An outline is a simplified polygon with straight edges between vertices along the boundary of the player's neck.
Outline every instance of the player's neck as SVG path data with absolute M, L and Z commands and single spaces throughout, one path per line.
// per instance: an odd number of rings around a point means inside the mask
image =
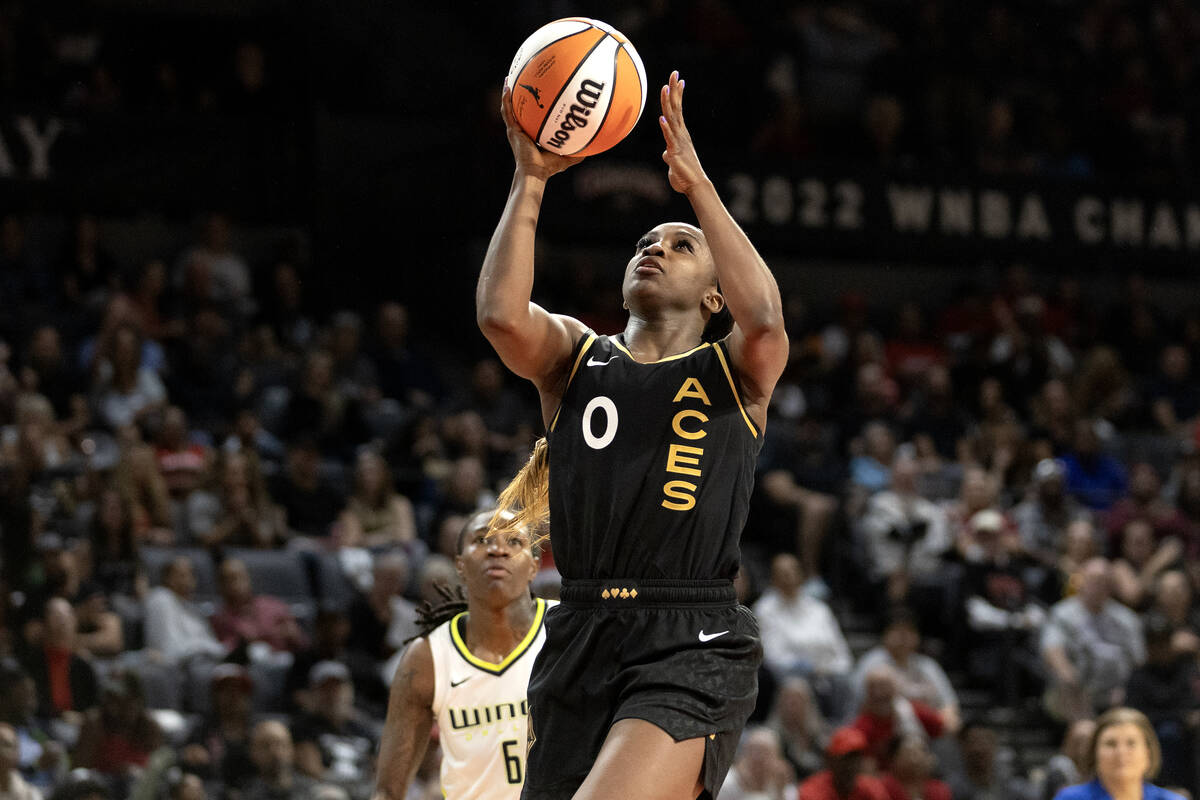
M 492 662 L 500 661 L 515 649 L 528 633 L 536 614 L 536 601 L 531 598 L 523 597 L 507 605 L 496 607 L 480 603 L 469 603 L 465 635 L 468 649 L 476 656 Z
M 643 316 L 631 314 L 622 336 L 625 346 L 637 361 L 652 362 L 693 349 L 700 344 L 703 326 L 698 325 L 694 310 L 686 313 L 664 311 L 657 314 Z

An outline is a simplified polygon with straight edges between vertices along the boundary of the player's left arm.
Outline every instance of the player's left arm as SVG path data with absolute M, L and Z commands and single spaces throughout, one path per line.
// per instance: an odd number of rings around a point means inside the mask
M 789 351 L 779 288 L 769 269 L 748 238 L 723 204 L 712 182 L 703 171 L 683 118 L 682 105 L 684 83 L 675 71 L 660 91 L 662 114 L 660 124 L 666 144 L 662 159 L 669 165 L 668 177 L 672 188 L 686 196 L 691 204 L 713 257 L 723 296 L 735 323 L 727 342 L 733 364 L 738 374 L 743 402 L 748 413 L 762 431 L 765 425 L 769 400 L 774 387 L 787 362 Z
M 371 800 L 403 800 L 424 755 L 433 723 L 434 669 L 432 655 L 427 638 L 415 639 L 402 657 L 393 679 L 384 729 L 380 743 L 376 787 Z

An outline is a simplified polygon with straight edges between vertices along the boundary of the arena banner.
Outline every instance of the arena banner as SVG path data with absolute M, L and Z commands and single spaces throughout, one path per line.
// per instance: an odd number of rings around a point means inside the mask
M 1036 262 L 1079 269 L 1097 263 L 1135 263 L 1145 268 L 1174 271 L 1191 267 L 1200 253 L 1200 199 L 1103 183 L 1060 180 L 989 180 L 984 177 L 941 177 L 861 171 L 791 171 L 768 169 L 709 169 L 730 211 L 762 248 L 875 259 L 898 258 L 977 260 L 991 258 L 1026 258 Z M 632 236 L 664 214 L 688 211 L 668 186 L 661 164 L 607 163 L 599 158 L 568 171 L 577 207 L 562 202 L 549 209 L 552 224 L 574 224 Z

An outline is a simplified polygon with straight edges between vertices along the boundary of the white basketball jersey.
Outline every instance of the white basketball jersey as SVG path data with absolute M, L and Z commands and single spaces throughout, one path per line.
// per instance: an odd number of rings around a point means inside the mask
M 546 609 L 555 603 L 537 599 L 534 620 L 528 633 L 513 651 L 500 663 L 483 661 L 468 651 L 465 640 L 465 611 L 436 628 L 428 637 L 434 665 L 435 689 L 432 709 L 437 720 L 442 751 L 441 778 L 443 793 L 448 800 L 519 800 L 524 780 L 528 709 L 526 694 L 533 663 L 545 640 L 543 621 Z

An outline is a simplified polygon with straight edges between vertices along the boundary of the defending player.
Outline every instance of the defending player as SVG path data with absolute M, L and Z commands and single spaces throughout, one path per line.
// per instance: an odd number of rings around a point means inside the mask
M 598 337 L 576 319 L 549 313 L 531 301 L 536 226 L 547 178 L 579 161 L 540 151 L 512 119 L 507 89 L 501 106 L 516 167 L 508 202 L 488 249 L 476 289 L 479 326 L 509 368 L 538 387 L 549 446 L 536 451 L 522 479 L 520 514 L 536 525 L 548 511 L 556 564 L 563 576 L 562 603 L 547 616 L 547 641 L 535 663 L 529 689 L 531 742 L 524 796 L 527 800 L 621 798 L 687 800 L 719 789 L 754 701 L 761 648 L 753 616 L 736 602 L 732 584 L 770 395 L 789 354 L 779 291 L 767 267 L 726 209 L 700 164 L 682 116 L 683 83 L 674 72 L 660 94 L 668 180 L 691 204 L 701 227 L 683 223 L 660 224 L 642 236 L 624 270 L 623 295 L 631 316 L 622 335 Z M 727 308 L 735 324 L 727 336 L 712 330 Z
M 527 731 L 526 689 L 532 664 L 545 639 L 543 621 L 548 602 L 531 596 L 529 587 L 539 564 L 528 532 L 511 528 L 489 537 L 485 536 L 492 511 L 476 513 L 465 526 L 458 539 L 456 565 L 466 589 L 466 602 L 453 601 L 428 611 L 423 620 L 423 634 L 409 645 L 395 673 L 381 744 L 375 800 L 403 800 L 422 758 L 436 719 L 443 753 L 441 768 L 442 789 L 448 800 L 516 800 L 523 784 Z

